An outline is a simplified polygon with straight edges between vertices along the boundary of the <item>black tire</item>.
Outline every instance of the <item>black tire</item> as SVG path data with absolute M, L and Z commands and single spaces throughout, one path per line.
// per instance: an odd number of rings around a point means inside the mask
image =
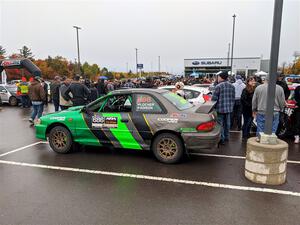
M 55 152 L 64 154 L 69 152 L 72 151 L 72 146 L 73 142 L 71 134 L 69 130 L 62 126 L 54 126 L 50 131 L 48 136 L 49 140 L 49 143 L 51 147 Z
M 13 96 L 9 98 L 9 104 L 12 106 L 17 106 L 18 105 L 18 101 L 16 97 Z
M 184 149 L 183 144 L 179 137 L 173 134 L 169 133 L 162 133 L 157 136 L 154 140 L 152 144 L 151 150 L 152 150 L 157 160 L 163 163 L 170 164 L 176 163 L 180 161 L 184 153 Z

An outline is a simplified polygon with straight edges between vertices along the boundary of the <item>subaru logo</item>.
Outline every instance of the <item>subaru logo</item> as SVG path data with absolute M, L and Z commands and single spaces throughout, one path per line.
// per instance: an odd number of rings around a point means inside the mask
M 195 65 L 199 65 L 201 63 L 198 61 L 193 61 L 192 64 Z

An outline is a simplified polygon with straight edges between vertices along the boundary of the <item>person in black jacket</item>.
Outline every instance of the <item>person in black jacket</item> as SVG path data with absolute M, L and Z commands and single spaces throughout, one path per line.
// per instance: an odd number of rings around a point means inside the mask
M 53 102 L 55 109 L 55 111 L 58 111 L 59 109 L 59 97 L 60 99 L 59 88 L 61 83 L 60 82 L 60 78 L 59 76 L 55 76 L 54 80 L 50 85 L 50 90 L 51 98 Z
M 295 142 L 293 143 L 298 144 L 300 141 L 300 136 L 299 138 L 300 134 L 300 86 L 296 87 L 296 88 L 294 92 L 294 95 L 297 107 L 294 112 L 296 117 L 295 132 Z
M 90 91 L 89 100 L 88 98 L 89 102 L 95 101 L 98 97 L 99 97 L 97 88 L 96 88 L 95 84 L 92 83 L 90 86 Z
M 105 87 L 104 80 L 103 79 L 99 79 L 98 82 L 97 87 L 98 93 L 100 97 L 105 95 Z
M 277 80 L 276 84 L 282 87 L 284 91 L 285 99 L 286 100 L 288 99 L 290 95 L 290 91 L 287 84 L 284 79 L 284 75 L 282 74 L 278 74 Z
M 242 114 L 243 116 L 244 121 L 242 129 L 242 135 L 243 139 L 247 139 L 250 135 L 250 131 L 252 122 L 253 121 L 252 110 L 252 100 L 254 92 L 256 85 L 256 81 L 254 77 L 249 77 L 246 81 L 246 87 L 243 89 L 240 101 L 241 101 Z
M 74 80 L 68 87 L 65 92 L 66 93 L 62 93 L 63 96 L 66 101 L 71 100 L 73 104 L 73 106 L 79 106 L 84 105 L 87 103 L 87 99 L 90 94 L 90 91 L 84 84 L 80 83 L 80 76 L 78 75 L 77 74 L 74 78 Z M 71 93 L 72 95 L 69 94 Z

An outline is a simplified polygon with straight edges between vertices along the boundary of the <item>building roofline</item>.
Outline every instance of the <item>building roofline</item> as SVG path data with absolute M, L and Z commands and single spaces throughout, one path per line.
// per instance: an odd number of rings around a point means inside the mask
M 216 58 L 218 57 L 214 58 L 212 57 L 210 58 L 195 58 L 183 59 L 186 60 L 218 60 L 223 59 L 227 60 L 229 58 L 222 57 L 223 58 Z M 234 59 L 263 59 L 260 57 L 236 57 L 238 58 L 233 58 Z M 230 59 L 231 59 L 230 57 L 229 60 Z

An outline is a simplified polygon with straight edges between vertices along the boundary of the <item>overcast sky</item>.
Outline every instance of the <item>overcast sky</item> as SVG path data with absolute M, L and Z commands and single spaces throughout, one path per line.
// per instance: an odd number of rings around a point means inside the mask
M 199 0 L 126 0 L 78 1 L 22 1 L 0 0 L 0 45 L 4 46 L 9 54 L 16 52 L 24 45 L 30 47 L 37 58 L 60 55 L 72 61 L 77 58 L 76 39 L 74 24 L 83 28 L 80 32 L 81 62 L 97 63 L 101 67 L 105 66 L 114 71 L 126 71 L 126 63 L 135 72 L 135 48 L 139 48 L 139 62 L 144 64 L 145 71 L 157 71 L 158 65 L 158 56 L 161 55 L 161 70 L 165 70 L 175 73 L 183 73 L 183 58 L 220 57 L 226 57 L 229 42 L 231 42 L 232 28 L 232 14 L 237 14 L 234 57 L 251 57 L 263 55 L 264 58 L 269 58 L 270 52 L 273 9 L 274 0 L 242 0 L 238 1 L 220 0 L 203 1 Z M 292 61 L 294 51 L 300 51 L 300 0 L 284 0 L 279 63 Z

